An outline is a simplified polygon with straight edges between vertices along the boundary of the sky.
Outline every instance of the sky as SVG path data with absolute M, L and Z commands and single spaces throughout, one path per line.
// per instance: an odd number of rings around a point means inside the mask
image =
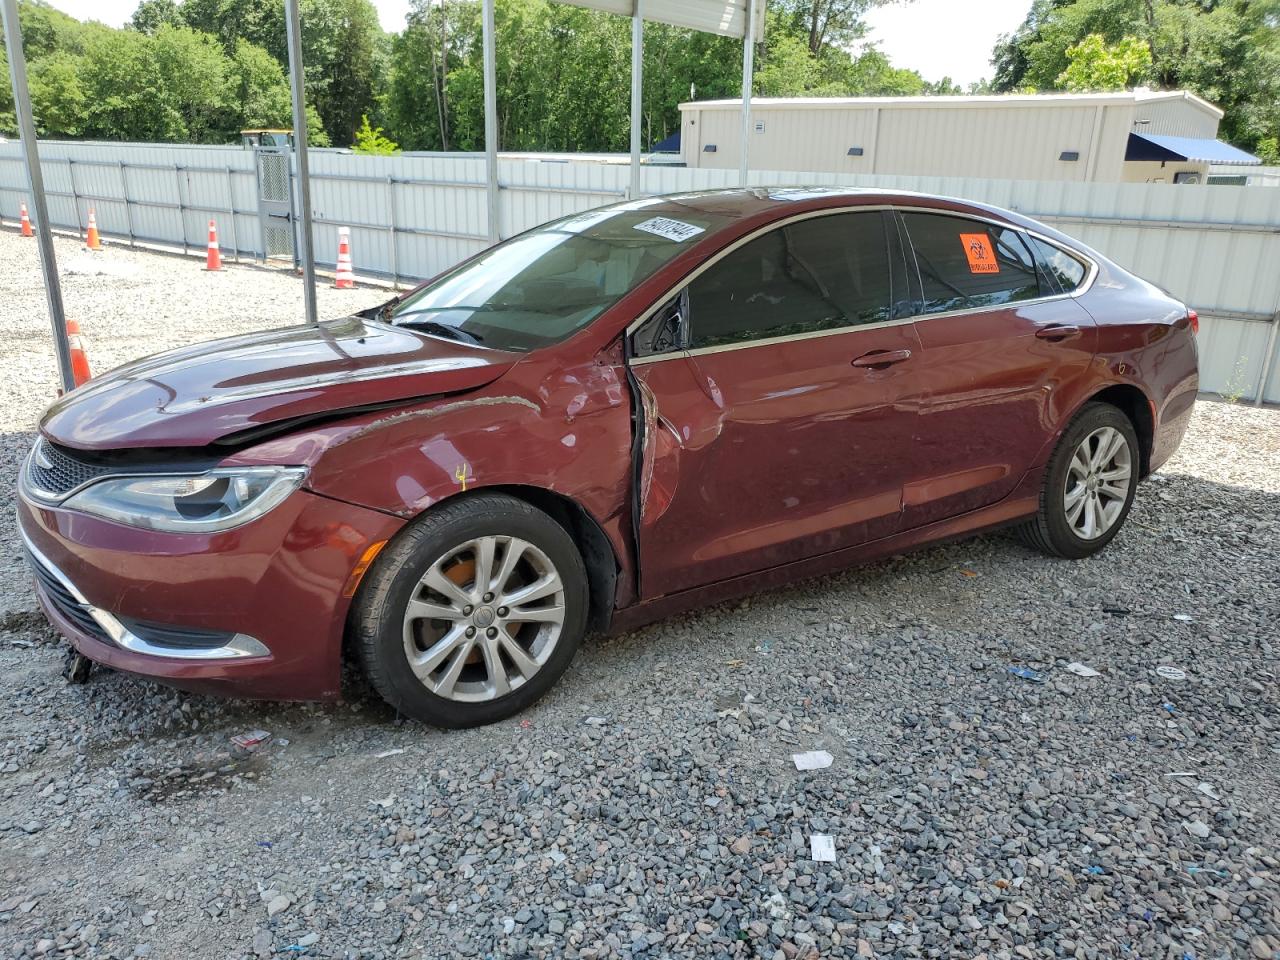
M 1023 20 L 1032 0 L 984 0 L 977 4 L 964 0 L 915 0 L 874 9 L 867 18 L 871 29 L 867 39 L 880 47 L 895 66 L 916 69 L 930 82 L 947 76 L 963 86 L 991 75 L 989 56 L 997 37 L 1014 29 Z M 82 20 L 95 19 L 112 26 L 121 26 L 130 19 L 138 0 L 52 0 L 53 6 Z M 410 0 L 373 0 L 384 30 L 396 32 L 402 29 Z
M 947 76 L 962 86 L 984 78 L 990 79 L 993 72 L 989 61 L 994 44 L 1000 35 L 1011 32 L 1022 22 L 1031 6 L 1030 0 L 983 0 L 977 4 L 962 0 L 917 0 L 904 4 L 893 4 L 872 10 L 866 18 L 870 28 L 868 39 L 884 52 L 895 67 L 915 69 L 931 82 Z

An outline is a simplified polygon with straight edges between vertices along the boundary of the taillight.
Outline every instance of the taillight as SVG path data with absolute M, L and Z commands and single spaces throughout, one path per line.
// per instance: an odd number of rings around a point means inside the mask
M 1194 335 L 1198 335 L 1200 326 L 1199 323 L 1199 319 L 1197 311 L 1189 308 L 1187 317 Z

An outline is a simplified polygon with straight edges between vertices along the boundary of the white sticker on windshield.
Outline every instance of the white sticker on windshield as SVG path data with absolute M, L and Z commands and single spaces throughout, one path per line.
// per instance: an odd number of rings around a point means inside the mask
M 704 232 L 704 228 L 674 219 L 662 217 L 655 217 L 634 225 L 635 229 L 650 233 L 680 243 L 697 235 Z

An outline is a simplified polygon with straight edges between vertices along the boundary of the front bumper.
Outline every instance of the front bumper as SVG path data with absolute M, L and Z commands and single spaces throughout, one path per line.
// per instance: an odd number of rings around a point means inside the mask
M 342 634 L 350 598 L 344 595 L 355 567 L 369 546 L 392 537 L 404 521 L 300 490 L 268 514 L 238 528 L 211 535 L 162 533 L 134 528 L 19 497 L 19 526 L 35 575 L 37 595 L 50 620 L 84 656 L 113 668 L 144 675 L 195 691 L 265 699 L 302 700 L 336 698 L 340 692 Z

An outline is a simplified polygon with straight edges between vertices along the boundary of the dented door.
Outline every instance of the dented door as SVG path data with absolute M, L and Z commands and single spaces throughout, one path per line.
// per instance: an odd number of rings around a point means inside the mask
M 695 356 L 677 355 L 634 366 L 645 416 L 640 482 L 640 539 L 641 593 L 646 600 L 852 546 L 893 533 L 900 522 L 902 478 L 914 456 L 919 400 L 909 360 L 884 366 L 854 366 L 852 360 L 880 351 L 920 353 L 913 324 L 903 324 Z

